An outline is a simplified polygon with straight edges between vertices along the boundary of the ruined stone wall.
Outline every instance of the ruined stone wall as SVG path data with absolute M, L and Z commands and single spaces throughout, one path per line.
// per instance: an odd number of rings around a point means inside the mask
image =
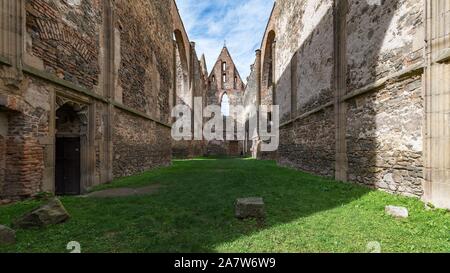
M 117 11 L 116 18 L 117 33 L 116 38 L 120 40 L 120 66 L 118 70 L 118 84 L 122 92 L 124 105 L 145 114 L 162 123 L 167 122 L 170 118 L 170 104 L 169 100 L 173 79 L 173 36 L 172 21 L 170 11 L 170 1 L 151 1 L 135 0 L 133 1 L 115 1 L 115 7 Z M 131 116 L 123 111 L 117 110 L 114 116 L 115 121 L 113 141 L 114 151 L 113 167 L 114 177 L 126 176 L 156 167 L 169 165 L 171 159 L 170 140 L 170 128 L 153 121 L 142 119 L 137 115 Z
M 91 89 L 98 84 L 100 69 L 99 65 L 100 41 L 100 29 L 102 22 L 102 1 L 89 1 L 85 0 L 77 1 L 41 0 L 26 0 L 26 51 L 29 55 L 27 61 L 40 68 L 60 78 L 85 87 Z
M 347 69 L 347 92 L 351 92 L 356 89 L 361 88 L 378 80 L 401 70 L 418 62 L 423 62 L 424 31 L 423 20 L 424 13 L 422 1 L 395 0 L 391 1 L 385 1 L 381 6 L 368 4 L 367 1 L 349 1 L 347 20 L 347 60 L 348 64 Z
M 177 46 L 176 57 L 177 60 L 176 64 L 177 96 L 177 104 L 187 105 L 192 109 L 193 96 L 202 98 L 203 102 L 202 108 L 206 107 L 208 98 L 207 97 L 207 93 L 208 83 L 207 79 L 208 75 L 203 74 L 208 71 L 202 71 L 201 62 L 198 58 L 195 48 L 195 43 L 191 43 L 191 53 L 190 55 L 193 60 L 191 60 L 192 71 L 191 76 L 192 87 L 188 88 L 186 79 L 187 75 L 184 75 L 188 72 L 183 67 L 181 61 L 179 51 Z M 184 140 L 178 141 L 172 140 L 172 153 L 175 158 L 192 158 L 204 156 L 206 151 L 206 143 L 202 140 Z M 197 121 L 201 123 L 201 120 Z
M 243 99 L 243 105 L 248 106 L 252 105 L 256 105 L 256 95 L 257 91 L 256 82 L 256 72 L 254 68 L 254 65 L 252 65 L 250 74 L 247 79 L 247 85 L 246 83 Z
M 280 144 L 278 152 L 279 159 L 278 160 L 279 164 L 303 170 L 307 172 L 333 178 L 335 169 L 335 143 L 334 112 L 332 108 L 328 108 L 323 111 L 292 123 L 280 129 Z
M 45 82 L 27 77 L 27 83 L 23 88 L 22 97 L 16 96 L 2 96 L 7 104 L 1 105 L 7 109 L 3 114 L 3 145 L 2 153 L 4 158 L 3 167 L 2 188 L 0 188 L 0 199 L 15 199 L 28 196 L 40 191 L 44 177 L 45 163 L 44 158 L 50 155 L 45 153 L 45 147 L 46 139 L 49 135 L 49 125 L 50 113 L 51 93 L 52 89 L 46 86 Z
M 423 143 L 424 105 L 422 93 L 422 80 L 420 75 L 415 76 L 407 75 L 403 78 L 394 79 L 371 93 L 361 95 L 347 101 L 348 109 L 346 130 L 348 162 L 348 180 L 353 181 L 382 189 L 390 192 L 421 197 L 423 193 Z M 390 77 L 397 72 L 407 69 L 423 61 L 424 32 L 423 23 L 423 3 L 419 1 L 387 1 L 381 6 L 371 6 L 364 2 L 350 1 L 349 10 L 347 17 L 347 93 L 350 94 L 358 89 Z
M 287 122 L 321 106 L 331 102 L 333 98 L 333 22 L 332 1 L 281 1 L 274 12 L 276 16 L 272 24 L 276 37 L 275 67 L 276 95 L 276 101 L 280 108 L 281 123 Z M 280 128 L 281 137 L 279 151 L 279 164 L 296 167 L 306 171 L 326 176 L 334 176 L 335 138 L 334 113 L 332 108 L 326 108 L 303 118 L 297 119 Z M 294 96 L 296 101 L 291 101 Z
M 263 103 L 271 93 L 265 92 L 267 56 L 271 54 L 268 45 L 271 40 L 271 33 L 275 33 L 275 62 L 276 102 L 280 105 L 281 131 L 278 163 L 325 176 L 335 176 L 336 172 L 344 173 L 348 180 L 396 193 L 419 197 L 423 195 L 423 149 L 424 109 L 421 68 L 424 53 L 423 2 L 399 0 L 391 1 L 381 1 L 381 5 L 367 1 L 342 1 L 334 7 L 333 1 L 304 1 L 283 0 L 277 2 L 268 24 L 262 45 L 261 91 Z M 250 78 L 245 97 L 254 97 L 253 92 L 255 78 Z M 337 156 L 338 148 L 344 155 Z M 252 99 L 245 98 L 247 104 Z
M 55 192 L 55 142 L 58 134 L 80 134 L 81 179 L 80 183 L 82 191 L 99 184 L 111 181 L 115 177 L 131 175 L 157 167 L 170 165 L 171 156 L 170 123 L 171 98 L 174 90 L 173 27 L 172 1 L 150 1 L 138 0 L 128 1 L 70 0 L 24 0 L 24 19 L 21 15 L 21 1 L 3 0 L 0 34 L 2 41 L 0 51 L 0 202 L 25 198 L 42 191 Z M 74 106 L 82 124 L 61 124 L 57 120 L 56 111 L 65 105 Z M 4 41 L 9 41 L 6 47 Z
M 348 101 L 347 130 L 347 138 L 349 167 L 348 172 L 349 180 L 395 193 L 400 193 L 412 196 L 423 196 L 423 161 L 422 156 L 423 149 L 422 122 L 424 118 L 421 76 L 416 76 L 394 83 L 390 84 L 376 92 L 360 96 Z
M 204 109 L 206 106 L 206 93 L 208 84 L 207 79 L 208 75 L 204 75 L 202 70 L 201 63 L 196 52 L 195 47 L 195 43 L 192 50 L 193 64 L 192 68 L 193 70 L 193 77 L 194 89 L 193 91 L 194 97 L 200 98 L 201 96 L 203 103 L 202 108 Z M 206 142 L 202 140 L 192 141 L 191 153 L 190 157 L 194 157 L 205 156 Z M 205 119 L 201 118 L 201 120 L 196 121 L 199 122 Z
M 119 30 L 120 42 L 121 64 L 118 73 L 119 83 L 123 91 L 123 103 L 127 106 L 140 111 L 160 120 L 167 120 L 169 112 L 169 94 L 172 87 L 173 75 L 172 69 L 173 65 L 173 48 L 170 9 L 170 1 L 159 0 L 155 1 L 133 0 L 135 1 L 115 1 L 117 22 L 116 23 Z
M 209 77 L 210 85 L 210 89 L 208 95 L 208 101 L 209 105 L 220 105 L 223 94 L 226 92 L 230 100 L 230 105 L 241 105 L 244 91 L 244 85 L 242 80 L 231 56 L 227 48 L 224 47 L 219 56 L 211 72 Z M 224 71 L 222 65 L 224 63 L 227 65 Z M 223 80 L 223 75 L 227 76 L 225 82 Z
M 158 167 L 170 165 L 171 159 L 171 138 L 167 128 L 157 124 L 157 123 L 139 119 L 134 116 L 120 110 L 115 111 L 116 128 L 114 132 L 114 155 L 113 168 L 115 177 L 129 176 L 134 174 L 139 173 Z
M 229 97 L 229 106 L 242 106 L 244 97 L 244 84 L 236 67 L 228 48 L 224 47 L 219 55 L 213 68 L 209 76 L 209 84 L 206 96 L 207 105 L 214 105 L 221 106 L 224 93 Z M 238 144 L 239 148 L 237 153 L 235 150 L 236 142 L 228 142 L 231 140 L 227 139 L 223 141 L 212 141 L 208 142 L 206 149 L 207 154 L 216 156 L 219 155 L 230 155 L 235 156 L 239 155 L 242 150 L 242 143 Z M 224 120 L 223 132 L 225 137 L 227 134 L 226 122 Z M 230 113 L 230 118 L 235 120 L 239 117 L 234 113 Z M 233 133 L 234 129 L 229 129 L 229 134 Z

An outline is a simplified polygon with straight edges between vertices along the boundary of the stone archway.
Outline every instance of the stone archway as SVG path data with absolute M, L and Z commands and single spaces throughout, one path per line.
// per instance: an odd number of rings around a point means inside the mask
M 88 106 L 68 99 L 63 97 L 56 97 L 55 118 L 56 118 L 55 127 L 55 193 L 59 195 L 78 195 L 85 192 L 87 184 L 87 168 L 86 163 L 88 144 Z

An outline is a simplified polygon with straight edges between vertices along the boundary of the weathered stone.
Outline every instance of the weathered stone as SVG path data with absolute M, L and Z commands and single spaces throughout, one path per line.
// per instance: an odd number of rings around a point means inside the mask
M 81 193 L 91 186 L 109 182 L 114 178 L 132 175 L 158 167 L 171 165 L 171 139 L 170 135 L 171 107 L 174 101 L 174 50 L 173 35 L 176 27 L 184 39 L 182 51 L 186 58 L 183 74 L 190 80 L 190 74 L 196 74 L 199 78 L 194 93 L 203 94 L 206 80 L 201 73 L 192 73 L 191 66 L 200 67 L 199 62 L 191 47 L 174 1 L 161 0 L 147 1 L 134 0 L 126 1 L 34 0 L 30 1 L 6 1 L 4 11 L 0 12 L 0 22 L 6 22 L 0 29 L 0 41 L 12 41 L 7 47 L 0 46 L 0 56 L 13 60 L 23 59 L 27 67 L 32 67 L 33 73 L 22 73 L 22 65 L 10 68 L 0 61 L 0 70 L 12 70 L 0 75 L 0 175 L 0 204 L 31 197 L 41 191 L 58 191 L 54 177 L 55 169 L 68 164 L 55 164 L 55 155 L 61 154 L 55 144 L 55 136 L 67 134 L 80 137 L 80 159 L 79 184 Z M 90 102 L 85 107 L 73 109 L 77 116 L 74 122 L 72 116 L 68 119 L 60 118 L 58 112 L 73 100 L 80 102 Z M 10 79 L 10 73 L 17 74 L 18 78 Z M 67 120 L 67 126 L 61 126 L 63 120 Z M 77 194 L 76 190 L 67 194 Z M 192 86 L 190 81 L 185 86 Z
M 396 218 L 407 218 L 409 217 L 409 213 L 407 208 L 403 207 L 391 206 L 386 206 L 385 210 L 386 214 L 387 214 Z
M 8 245 L 15 244 L 16 242 L 16 235 L 15 231 L 10 228 L 6 227 L 7 226 L 0 225 L 0 246 L 3 245 Z
M 250 218 L 263 219 L 266 217 L 265 209 L 265 205 L 263 199 L 264 198 L 253 197 L 255 198 L 242 198 L 237 200 L 236 202 L 236 206 L 235 210 L 236 218 L 241 219 L 246 219 Z
M 25 214 L 14 221 L 14 226 L 20 228 L 25 228 L 43 227 L 62 223 L 68 220 L 70 217 L 68 213 L 61 202 L 58 198 L 53 198 L 46 204 L 30 212 Z

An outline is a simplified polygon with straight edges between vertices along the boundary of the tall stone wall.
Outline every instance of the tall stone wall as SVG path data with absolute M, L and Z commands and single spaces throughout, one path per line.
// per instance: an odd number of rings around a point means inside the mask
M 99 79 L 100 67 L 99 61 L 100 55 L 100 29 L 102 25 L 102 20 L 103 6 L 101 1 L 78 1 L 79 3 L 67 1 L 41 0 L 26 0 L 26 51 L 29 55 L 28 62 L 60 78 L 85 87 L 91 89 L 98 84 Z
M 380 6 L 354 1 L 349 2 L 347 18 L 347 45 L 346 56 L 347 62 L 346 93 L 351 95 L 354 91 L 388 78 L 388 82 L 371 92 L 354 97 L 347 101 L 346 137 L 348 161 L 348 179 L 391 192 L 420 197 L 423 195 L 423 139 L 424 109 L 422 79 L 420 75 L 407 75 L 403 78 L 391 79 L 393 75 L 423 62 L 424 30 L 423 21 L 424 13 L 422 1 L 398 1 L 387 1 Z
M 173 32 L 171 27 L 172 23 L 170 12 L 170 1 L 153 1 L 135 0 L 133 1 L 115 1 L 116 16 L 118 32 L 120 43 L 121 64 L 118 72 L 119 84 L 123 93 L 123 104 L 160 120 L 167 121 L 170 109 L 169 96 L 173 79 L 173 44 L 172 40 Z
M 136 118 L 135 116 L 121 110 L 115 110 L 116 129 L 114 131 L 114 155 L 113 168 L 115 177 L 129 176 L 134 174 L 143 172 L 153 168 L 166 166 L 170 165 L 171 159 L 171 138 L 168 129 L 154 122 L 149 122 L 145 120 Z
M 178 14 L 174 14 L 175 2 L 162 0 L 154 1 L 135 0 L 129 1 L 67 0 L 1 0 L 2 8 L 0 15 L 0 159 L 0 202 L 25 198 L 42 191 L 55 192 L 56 139 L 70 136 L 80 139 L 80 187 L 82 192 L 93 186 L 111 181 L 115 177 L 128 176 L 157 167 L 169 165 L 171 160 L 170 115 L 175 86 L 175 65 L 173 36 L 175 25 L 182 25 Z M 58 120 L 57 111 L 65 106 L 76 114 L 78 128 L 71 128 L 75 123 L 61 124 Z
M 276 36 L 275 74 L 276 84 L 276 101 L 281 110 L 280 117 L 283 125 L 280 129 L 281 137 L 279 151 L 279 164 L 300 168 L 306 171 L 326 176 L 334 176 L 335 168 L 335 129 L 333 108 L 325 107 L 317 111 L 317 107 L 322 107 L 333 101 L 333 8 L 333 1 L 282 1 L 273 13 L 278 16 L 271 19 Z M 307 114 L 311 111 L 315 113 Z
M 348 170 L 349 180 L 375 187 L 394 193 L 400 193 L 412 196 L 423 196 L 423 139 L 422 135 L 423 127 L 422 122 L 424 118 L 421 76 L 416 76 L 390 84 L 376 92 L 362 95 L 348 101 L 347 126 L 346 130 L 348 150 Z
M 390 192 L 419 197 L 424 195 L 423 152 L 425 115 L 422 82 L 424 47 L 424 1 L 381 1 L 381 5 L 367 1 L 333 1 L 285 0 L 276 2 L 262 43 L 261 70 L 254 73 L 261 73 L 261 102 L 270 101 L 266 96 L 273 96 L 281 111 L 280 146 L 278 151 L 279 163 L 313 173 L 363 184 Z M 275 78 L 274 94 L 265 91 L 267 60 L 273 61 L 275 68 Z M 255 97 L 254 93 L 256 77 L 250 77 L 245 97 Z M 253 99 L 246 98 L 247 103 Z
M 169 165 L 171 159 L 170 128 L 161 124 L 167 123 L 170 117 L 170 94 L 173 87 L 173 34 L 171 14 L 170 13 L 170 1 L 145 1 L 137 0 L 133 1 L 115 1 L 116 17 L 116 37 L 120 42 L 120 65 L 118 71 L 118 88 L 122 91 L 123 105 L 152 117 L 155 121 L 148 120 L 117 109 L 114 114 L 114 127 L 113 144 L 114 148 L 113 163 L 114 177 L 126 176 L 141 172 L 156 167 Z

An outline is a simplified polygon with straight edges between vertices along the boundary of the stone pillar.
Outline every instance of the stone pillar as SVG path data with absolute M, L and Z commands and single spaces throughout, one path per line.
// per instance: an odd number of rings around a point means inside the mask
M 348 163 L 346 137 L 347 111 L 347 107 L 346 102 L 341 99 L 345 96 L 347 87 L 347 54 L 346 50 L 347 36 L 347 14 L 348 4 L 347 0 L 335 0 L 334 5 L 334 64 L 334 87 L 335 93 L 334 100 L 335 118 L 336 134 L 335 138 L 336 146 L 335 171 L 335 180 L 346 181 L 348 172 Z
M 259 49 L 257 50 L 256 51 L 255 69 L 256 89 L 256 96 L 257 118 L 257 134 L 259 134 L 260 123 L 259 122 L 259 108 L 261 104 L 261 93 L 262 77 L 261 50 Z M 259 147 L 260 145 L 259 140 L 259 136 L 257 139 L 253 139 L 253 147 L 252 156 L 257 159 L 259 152 Z
M 426 26 L 426 34 L 425 36 L 427 41 L 425 53 L 426 64 L 425 83 L 425 99 L 426 129 L 424 153 L 425 177 L 424 191 L 425 193 L 424 200 L 434 204 L 439 207 L 450 209 L 450 105 L 449 101 L 450 93 L 450 23 L 450 0 L 425 0 Z
M 104 63 L 103 67 L 104 83 L 104 92 L 103 92 L 109 103 L 108 102 L 104 123 L 105 128 L 104 151 L 105 151 L 104 158 L 105 159 L 104 170 L 102 170 L 102 179 L 101 183 L 109 182 L 113 180 L 113 143 L 114 113 L 114 106 L 112 103 L 115 99 L 115 78 L 117 74 L 115 72 L 115 39 L 114 16 L 114 10 L 112 0 L 106 0 L 104 3 L 104 19 L 103 23 L 104 45 Z
M 256 80 L 256 100 L 257 106 L 261 105 L 261 68 L 262 70 L 261 63 L 261 51 L 259 48 L 256 52 L 255 70 Z

